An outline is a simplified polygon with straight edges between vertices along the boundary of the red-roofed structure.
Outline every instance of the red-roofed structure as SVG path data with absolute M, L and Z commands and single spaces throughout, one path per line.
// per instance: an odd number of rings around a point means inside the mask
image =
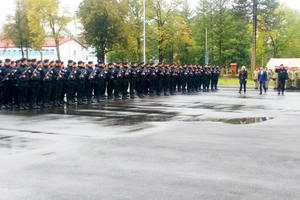
M 16 48 L 15 43 L 14 45 L 13 41 L 9 40 L 0 40 L 0 48 Z M 46 38 L 43 47 L 56 47 L 55 42 L 56 41 L 52 38 Z M 59 43 L 59 45 L 61 45 L 71 40 L 70 38 L 60 38 Z

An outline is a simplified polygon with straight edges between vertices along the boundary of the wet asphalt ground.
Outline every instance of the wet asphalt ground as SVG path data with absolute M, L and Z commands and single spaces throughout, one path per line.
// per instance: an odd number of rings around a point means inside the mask
M 244 199 L 261 200 L 300 200 L 300 92 L 289 92 L 284 96 L 279 96 L 273 91 L 261 96 L 252 87 L 246 95 L 237 93 L 236 86 L 221 86 L 219 91 L 214 93 L 202 93 L 190 95 L 179 95 L 167 97 L 157 97 L 124 101 L 105 101 L 99 104 L 61 109 L 51 109 L 39 111 L 0 111 L 0 199 L 7 200 L 63 200 L 67 199 L 100 200 L 162 200 L 166 199 L 177 200 L 239 200 Z

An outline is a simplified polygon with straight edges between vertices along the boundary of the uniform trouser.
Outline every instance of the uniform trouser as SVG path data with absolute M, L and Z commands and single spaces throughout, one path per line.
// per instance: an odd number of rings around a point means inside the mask
M 43 90 L 42 88 L 43 92 L 43 103 L 44 105 L 48 105 L 50 102 L 50 97 L 52 89 L 51 86 L 52 85 L 50 81 L 44 81 L 43 84 Z
M 187 82 L 187 78 L 185 75 L 182 79 L 182 91 L 185 92 L 186 90 Z
M 241 92 L 243 88 L 245 93 L 246 93 L 246 83 L 248 82 L 244 81 L 240 81 L 240 90 L 239 91 Z
M 156 91 L 159 96 L 160 95 L 162 91 L 163 87 L 163 81 L 162 77 L 157 77 L 157 83 L 156 88 L 157 86 Z
M 128 95 L 129 81 L 129 79 L 125 78 L 121 80 L 121 84 L 122 96 L 125 97 Z
M 79 80 L 78 84 L 78 88 L 77 99 L 79 104 L 81 104 L 83 101 L 83 99 L 85 95 L 85 80 Z
M 282 93 L 283 94 L 285 90 L 285 85 L 286 81 L 284 80 L 279 80 L 278 83 L 278 93 Z
M 60 92 L 59 100 L 62 102 L 64 102 L 64 99 L 67 91 L 66 90 L 67 86 L 66 88 L 67 81 L 66 80 L 62 80 Z
M 169 88 L 170 93 L 173 94 L 174 94 L 176 85 L 175 78 L 176 77 L 170 77 Z
M 163 79 L 163 84 L 164 94 L 166 95 L 168 93 L 170 81 L 168 77 Z
M 75 80 L 69 80 L 66 85 L 67 91 L 67 103 L 71 103 L 75 101 L 74 97 L 73 93 L 74 95 L 75 84 Z
M 255 89 L 258 89 L 259 84 L 257 79 L 254 80 L 255 84 Z
M 85 95 L 88 101 L 90 102 L 92 99 L 94 85 L 93 87 L 93 81 L 91 80 L 87 80 L 86 83 L 85 87 L 86 86 L 85 90 L 86 94 Z
M 149 94 L 152 95 L 154 94 L 155 88 L 155 77 L 149 77 L 148 82 Z
M 113 79 L 109 79 L 107 82 L 107 93 L 109 98 L 112 97 L 113 92 L 114 88 L 114 80 Z
M 131 78 L 130 81 L 130 96 L 133 97 L 135 93 L 136 87 L 136 82 L 137 82 L 136 78 Z
M 40 87 L 39 82 L 33 82 L 32 80 L 31 85 L 30 89 L 29 87 L 30 93 L 29 91 L 31 98 L 30 96 L 31 101 L 31 103 L 30 101 L 31 106 L 36 106 L 38 102 L 37 101 L 38 96 L 40 89 Z
M 264 81 L 260 81 L 260 93 L 264 92 L 263 91 L 264 88 L 265 93 L 267 89 L 266 86 L 266 82 Z
M 100 83 L 99 79 L 95 79 L 93 84 L 94 86 L 94 98 L 97 99 L 98 102 L 100 99 Z
M 190 76 L 189 75 L 187 82 L 187 90 L 188 92 L 192 92 L 192 78 L 194 77 Z
M 52 81 L 52 89 L 53 103 L 56 104 L 59 102 L 62 90 L 62 81 L 60 80 L 54 80 L 56 81 Z
M 18 92 L 18 101 L 20 105 L 20 106 L 24 107 L 25 106 L 27 102 L 26 103 L 28 92 L 28 85 L 25 83 L 19 83 L 17 88 Z
M 143 77 L 139 77 L 137 80 L 137 87 L 136 87 L 138 95 L 143 95 L 144 91 L 144 78 Z
M 216 76 L 214 79 L 213 77 L 211 84 L 211 88 L 212 90 L 216 90 L 217 89 L 218 79 Z
M 147 95 L 149 92 L 150 82 L 149 77 L 146 77 L 144 81 L 144 87 L 143 91 L 144 95 Z
M 3 103 L 4 105 L 8 105 L 9 103 L 13 103 L 10 100 L 12 96 L 12 91 L 11 84 L 7 81 L 6 80 L 3 84 L 2 89 L 2 91 L 3 95 L 2 93 Z
M 116 78 L 115 80 L 114 78 L 114 95 L 115 97 L 119 97 L 119 95 L 121 91 L 121 79 L 120 78 Z
M 0 85 L 0 107 L 3 103 L 3 87 L 4 86 Z
M 105 95 L 106 90 L 107 86 L 108 83 L 104 80 L 106 79 L 100 79 L 99 82 L 99 87 L 100 97 L 104 97 Z
M 182 91 L 182 78 L 183 77 L 179 76 L 177 78 L 177 91 L 180 92 Z

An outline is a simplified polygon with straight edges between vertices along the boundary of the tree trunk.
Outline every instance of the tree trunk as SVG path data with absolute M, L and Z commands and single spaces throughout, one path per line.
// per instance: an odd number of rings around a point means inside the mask
M 60 54 L 59 43 L 59 39 L 55 39 L 56 49 L 57 55 L 57 59 L 60 60 L 61 59 Z
M 257 0 L 252 0 L 253 4 L 253 33 L 252 50 L 252 61 L 251 66 L 252 70 L 254 70 L 256 66 L 256 47 L 257 31 Z
M 99 63 L 100 62 L 105 62 L 105 51 L 103 49 L 99 48 L 96 49 L 96 55 Z

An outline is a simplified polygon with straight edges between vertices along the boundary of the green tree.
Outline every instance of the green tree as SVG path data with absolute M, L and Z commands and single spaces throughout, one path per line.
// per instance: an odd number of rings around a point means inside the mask
M 29 26 L 27 18 L 27 11 L 26 7 L 25 0 L 17 0 L 16 3 L 16 10 L 14 15 L 12 16 L 7 16 L 7 21 L 8 22 L 3 25 L 3 31 L 1 35 L 2 40 L 3 39 L 12 40 L 16 47 L 21 49 L 22 57 L 25 57 L 24 53 L 24 49 L 26 49 L 26 55 L 28 58 L 28 48 L 30 48 L 30 43 Z
M 112 50 L 113 46 L 121 40 L 122 36 L 122 31 L 124 20 L 124 8 L 122 8 L 117 0 L 83 0 L 80 5 L 78 12 L 78 16 L 83 26 L 83 35 L 87 43 L 95 48 L 97 57 L 99 61 L 104 61 L 107 53 Z

